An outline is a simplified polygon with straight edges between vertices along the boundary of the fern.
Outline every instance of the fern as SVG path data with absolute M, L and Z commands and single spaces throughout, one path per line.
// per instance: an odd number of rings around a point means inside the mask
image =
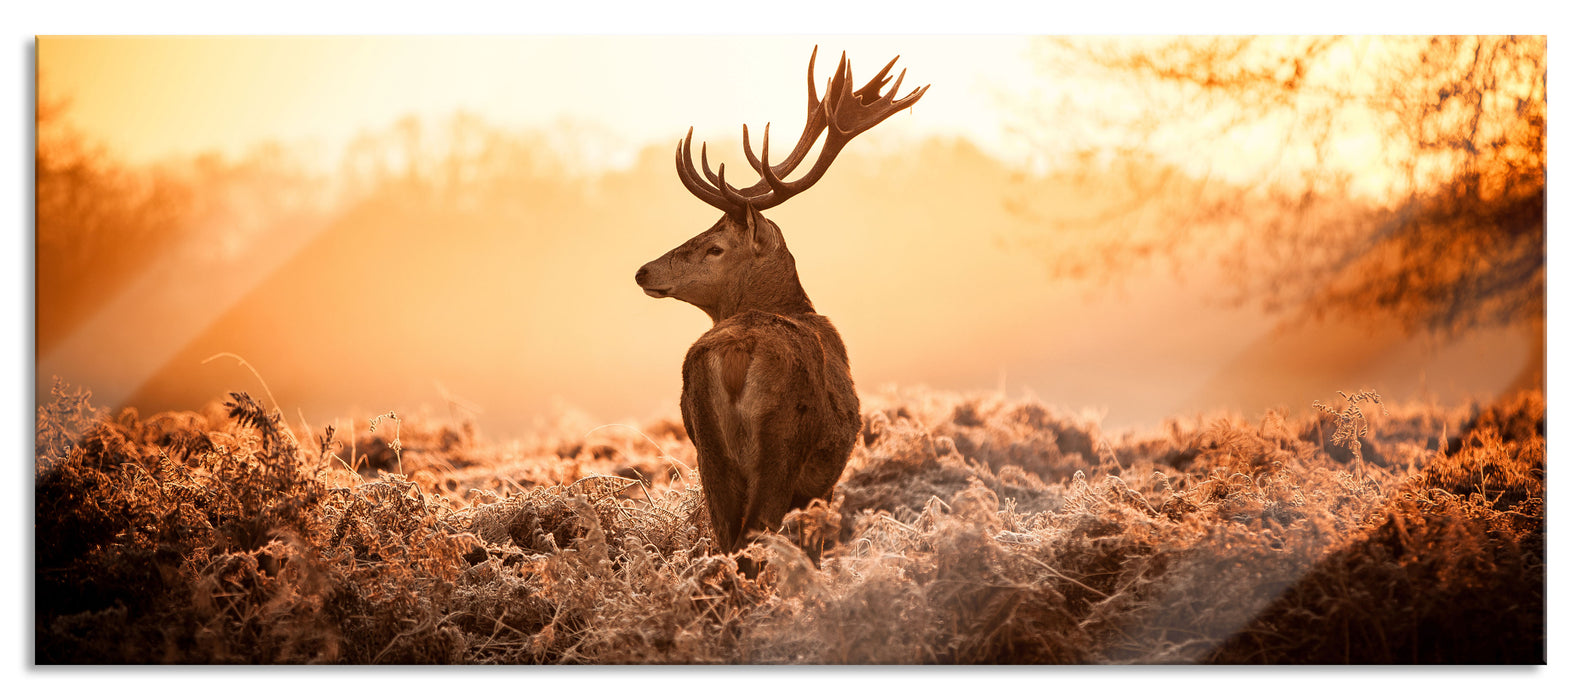
M 1354 463 L 1362 463 L 1361 440 L 1369 434 L 1369 424 L 1361 408 L 1361 404 L 1368 401 L 1381 406 L 1381 413 L 1388 416 L 1388 411 L 1382 408 L 1382 400 L 1376 391 L 1369 390 L 1351 394 L 1341 391 L 1336 391 L 1347 401 L 1344 408 L 1333 408 L 1317 400 L 1312 403 L 1314 408 L 1331 417 L 1337 422 L 1337 428 L 1330 440 L 1335 446 L 1346 446 L 1353 455 Z

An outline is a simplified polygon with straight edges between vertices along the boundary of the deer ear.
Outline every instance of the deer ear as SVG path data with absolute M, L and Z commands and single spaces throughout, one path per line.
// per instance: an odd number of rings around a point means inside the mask
M 742 211 L 739 220 L 742 226 L 742 231 L 748 243 L 752 245 L 755 252 L 757 248 L 757 222 L 758 214 L 749 207 Z
M 784 242 L 778 227 L 755 210 L 749 210 L 747 218 L 747 232 L 755 254 L 771 251 L 784 247 Z

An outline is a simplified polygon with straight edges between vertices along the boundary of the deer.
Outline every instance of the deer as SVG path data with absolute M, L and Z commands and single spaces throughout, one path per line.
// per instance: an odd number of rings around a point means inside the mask
M 713 324 L 685 354 L 680 403 L 684 428 L 697 450 L 697 468 L 716 546 L 727 555 L 739 551 L 760 533 L 776 529 L 786 514 L 821 498 L 828 504 L 854 448 L 860 426 L 860 406 L 845 345 L 831 321 L 816 312 L 799 279 L 795 261 L 778 226 L 762 213 L 811 188 L 827 171 L 843 147 L 857 135 L 918 102 L 930 85 L 895 99 L 906 71 L 881 95 L 898 55 L 864 86 L 853 91 L 852 66 L 844 53 L 820 100 L 813 81 L 818 46 L 814 47 L 807 74 L 807 120 L 800 139 L 784 160 L 771 166 L 768 123 L 764 128 L 761 151 L 754 154 L 748 127 L 743 124 L 743 150 L 759 181 L 741 190 L 727 183 L 724 163 L 711 170 L 705 142 L 701 147 L 702 176 L 692 162 L 692 129 L 678 142 L 675 157 L 678 177 L 692 195 L 724 213 L 714 225 L 637 270 L 636 282 L 650 298 L 674 298 L 702 309 Z M 826 138 L 811 168 L 800 179 L 787 180 L 805 159 L 822 133 Z

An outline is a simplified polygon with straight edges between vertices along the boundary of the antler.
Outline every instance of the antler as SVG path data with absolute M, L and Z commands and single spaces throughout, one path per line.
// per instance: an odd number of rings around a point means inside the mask
M 782 203 L 816 183 L 830 166 L 842 148 L 856 136 L 918 101 L 930 86 L 919 87 L 900 100 L 894 99 L 905 76 L 904 68 L 887 93 L 881 97 L 880 92 L 890 80 L 888 72 L 898 60 L 898 55 L 863 87 L 852 92 L 851 64 L 843 53 L 835 74 L 827 83 L 824 99 L 817 98 L 814 77 L 817 49 L 815 45 L 808 67 L 808 117 L 803 133 L 792 153 L 783 162 L 769 167 L 769 125 L 766 124 L 760 155 L 754 155 L 747 126 L 743 124 L 743 148 L 750 166 L 761 175 L 758 182 L 744 189 L 733 188 L 725 179 L 723 162 L 716 173 L 709 166 L 705 144 L 701 148 L 702 177 L 693 166 L 691 155 L 692 128 L 678 145 L 676 156 L 677 171 L 684 185 L 698 198 L 723 211 L 740 215 L 749 207 L 761 211 Z M 820 135 L 828 130 L 821 152 L 812 167 L 801 179 L 790 182 L 783 180 L 800 165 Z

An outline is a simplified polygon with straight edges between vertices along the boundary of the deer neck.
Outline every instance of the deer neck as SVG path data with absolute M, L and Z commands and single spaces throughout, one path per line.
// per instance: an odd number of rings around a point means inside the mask
M 778 255 L 756 262 L 746 275 L 742 276 L 733 287 L 733 293 L 727 295 L 715 309 L 706 309 L 714 322 L 718 324 L 738 314 L 749 311 L 760 311 L 783 315 L 790 315 L 816 312 L 799 279 L 794 260 L 788 251 L 782 250 L 783 255 Z

